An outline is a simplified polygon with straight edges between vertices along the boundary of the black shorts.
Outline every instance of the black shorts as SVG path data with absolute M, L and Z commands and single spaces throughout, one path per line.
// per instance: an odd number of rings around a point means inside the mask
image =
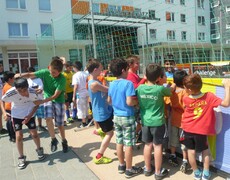
M 154 143 L 156 145 L 164 144 L 165 140 L 166 142 L 168 138 L 167 128 L 165 124 L 161 125 L 163 126 L 156 126 L 152 127 L 146 126 L 142 126 L 142 141 L 146 143 Z
M 104 121 L 100 122 L 98 122 L 98 123 L 103 132 L 105 132 L 105 133 L 110 131 L 113 130 L 113 126 L 114 124 L 112 120 L 113 120 L 113 115 L 108 119 Z
M 207 136 L 205 135 L 198 134 L 186 132 L 184 130 L 183 134 L 184 133 L 183 141 L 181 143 L 185 145 L 187 149 L 191 149 L 194 150 L 199 153 L 203 151 L 208 149 L 208 143 Z
M 69 92 L 71 93 L 66 93 L 67 96 L 65 100 L 66 104 L 67 102 L 70 103 L 71 103 L 73 98 L 73 92 Z
M 22 121 L 25 119 L 21 119 L 15 118 L 13 116 L 12 120 L 13 118 L 13 124 L 15 131 L 19 131 L 22 130 L 22 124 L 23 126 Z M 25 124 L 28 128 L 29 129 L 36 129 L 35 117 L 32 117 L 28 123 L 26 124 Z

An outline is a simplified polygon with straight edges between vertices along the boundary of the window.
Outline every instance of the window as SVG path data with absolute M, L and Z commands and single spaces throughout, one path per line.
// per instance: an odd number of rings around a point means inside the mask
M 198 40 L 200 41 L 204 41 L 205 39 L 205 33 L 204 32 L 200 32 L 199 34 L 198 32 Z
M 166 21 L 170 21 L 174 22 L 174 13 L 170 12 L 166 12 Z
M 152 39 L 156 39 L 156 31 L 158 30 L 154 29 L 150 29 L 149 31 L 150 33 L 150 38 Z
M 215 33 L 217 34 L 212 34 L 211 36 L 211 40 L 215 40 L 220 39 L 220 33 Z
M 26 9 L 26 5 L 25 0 L 6 0 L 6 8 L 19 9 Z
M 214 8 L 219 6 L 220 2 L 218 0 L 214 0 L 211 4 L 211 7 Z
M 175 40 L 175 31 L 171 30 L 167 30 L 167 39 L 170 40 Z
M 50 0 L 39 0 L 39 10 L 42 11 L 51 11 L 51 7 Z
M 181 5 L 185 5 L 185 0 L 180 0 L 180 3 Z
M 181 14 L 181 22 L 185 23 L 186 21 L 186 15 L 185 14 Z
M 9 37 L 27 37 L 28 35 L 28 25 L 25 23 L 8 23 L 8 29 Z
M 40 24 L 41 31 L 41 35 L 44 37 L 45 36 L 52 36 L 52 29 L 51 24 Z
M 198 24 L 201 25 L 205 25 L 205 20 L 204 16 L 198 16 Z
M 230 39 L 228 39 L 227 41 L 226 39 L 226 44 L 230 44 Z
M 230 29 L 230 23 L 227 23 L 226 25 L 226 29 Z
M 181 33 L 181 37 L 182 41 L 186 41 L 187 39 L 187 32 L 186 31 L 182 31 Z
M 197 4 L 198 8 L 203 8 L 204 10 L 204 0 L 197 0 Z
M 149 10 L 149 18 L 153 19 L 157 18 L 155 16 L 155 10 Z
M 166 3 L 174 3 L 174 0 L 165 0 Z
M 226 6 L 226 12 L 230 12 L 230 6 Z
M 93 13 L 100 13 L 100 8 L 99 4 L 93 3 L 92 7 Z

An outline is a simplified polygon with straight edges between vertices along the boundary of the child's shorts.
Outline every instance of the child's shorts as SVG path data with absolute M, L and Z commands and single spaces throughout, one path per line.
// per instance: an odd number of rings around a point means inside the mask
M 14 126 L 15 131 L 19 131 L 22 130 L 22 124 L 23 126 L 22 121 L 24 121 L 24 119 L 20 119 L 12 117 L 14 118 L 12 118 L 13 124 L 13 128 Z M 28 123 L 26 124 L 25 124 L 28 128 L 29 129 L 36 129 L 35 117 L 32 117 Z
M 182 142 L 186 147 L 188 149 L 197 150 L 195 151 L 199 153 L 201 152 L 208 149 L 208 145 L 207 136 L 205 135 L 198 134 L 186 132 L 184 130 L 183 134 L 184 133 L 183 141 Z
M 163 126 L 156 126 L 152 127 L 146 126 L 142 126 L 142 141 L 146 143 L 154 143 L 155 145 L 159 145 L 164 143 L 164 142 L 168 137 L 167 131 L 166 127 L 167 128 L 165 124 L 161 125 Z
M 116 134 L 116 143 L 119 144 L 124 144 L 126 146 L 134 146 L 136 141 L 135 136 L 136 138 L 136 132 L 135 117 L 133 116 L 126 117 L 122 117 L 114 116 L 114 123 Z
M 38 118 L 44 118 L 44 105 L 40 105 L 37 110 L 35 116 Z
M 104 121 L 100 122 L 98 122 L 98 123 L 101 128 L 104 133 L 105 131 L 105 133 L 113 130 L 113 126 L 114 124 L 112 120 L 113 120 L 113 114 L 111 117 Z
M 171 133 L 170 135 L 171 141 L 170 145 L 174 147 L 180 147 L 181 145 L 182 150 L 186 150 L 186 147 L 182 144 L 181 144 L 180 140 L 180 136 L 182 132 L 182 129 L 178 127 L 172 126 L 171 127 Z

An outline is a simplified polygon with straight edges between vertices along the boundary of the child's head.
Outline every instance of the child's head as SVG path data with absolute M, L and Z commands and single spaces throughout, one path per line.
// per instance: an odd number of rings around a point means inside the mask
M 130 69 L 133 69 L 131 70 L 135 71 L 139 70 L 140 64 L 140 59 L 138 55 L 129 55 L 126 59 L 127 62 Z
M 173 75 L 173 80 L 177 87 L 179 87 L 183 88 L 183 81 L 184 77 L 188 75 L 186 71 L 182 70 L 176 70 Z
M 27 79 L 19 77 L 20 78 L 15 78 L 14 85 L 17 90 L 18 91 L 20 95 L 24 96 L 28 96 L 28 87 L 29 87 Z
M 120 77 L 123 73 L 123 72 L 127 72 L 128 68 L 128 65 L 127 61 L 122 58 L 117 58 L 112 60 L 111 59 L 110 66 L 110 70 L 115 77 Z M 127 73 L 125 75 L 126 77 L 122 77 L 124 78 L 128 78 L 127 77 Z
M 146 70 L 146 76 L 147 80 L 153 83 L 155 83 L 159 81 L 159 78 L 163 78 L 165 75 L 164 69 L 159 65 L 154 63 L 151 63 L 147 65 Z
M 16 74 L 10 71 L 5 71 L 3 75 L 3 78 L 5 82 L 11 83 L 15 80 L 14 79 L 14 75 Z M 12 82 L 11 82 L 11 81 L 12 81 Z
M 73 65 L 71 61 L 68 61 L 64 64 L 66 71 L 72 71 L 73 67 Z
M 91 57 L 88 61 L 87 68 L 88 72 L 91 74 L 95 71 L 97 72 L 95 73 L 99 75 L 97 76 L 99 76 L 103 68 L 103 67 L 99 60 L 92 58 Z
M 82 70 L 82 63 L 79 61 L 75 61 L 73 65 L 73 68 L 78 71 Z
M 54 56 L 56 57 L 52 57 L 52 60 L 48 68 L 49 68 L 50 72 L 51 75 L 55 78 L 59 76 L 63 69 L 63 64 L 61 60 L 58 56 Z
M 190 94 L 194 94 L 199 93 L 202 87 L 202 80 L 199 74 L 192 74 L 190 75 L 189 75 L 185 77 L 184 78 L 183 82 L 185 89 L 190 91 Z

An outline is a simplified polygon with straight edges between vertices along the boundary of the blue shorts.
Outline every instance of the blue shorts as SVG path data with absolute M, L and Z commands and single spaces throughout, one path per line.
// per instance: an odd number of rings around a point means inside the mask
M 55 125 L 58 126 L 64 126 L 65 109 L 65 104 L 63 103 L 59 103 L 50 101 L 46 103 L 44 103 L 44 116 L 45 120 L 47 118 L 54 118 L 55 122 Z
M 36 112 L 35 117 L 40 118 L 44 118 L 44 105 L 40 105 Z

